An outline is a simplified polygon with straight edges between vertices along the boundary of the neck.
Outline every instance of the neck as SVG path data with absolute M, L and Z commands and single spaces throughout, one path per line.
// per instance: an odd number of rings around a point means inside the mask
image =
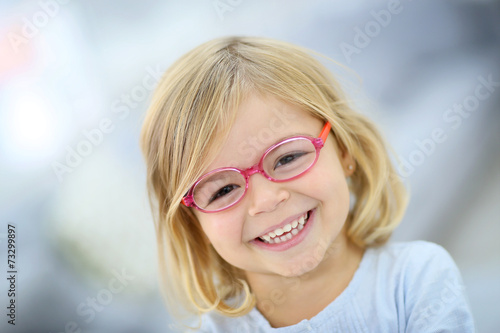
M 340 295 L 350 282 L 360 263 L 364 250 L 358 247 L 344 237 L 340 237 L 339 242 L 334 242 L 326 252 L 322 262 L 312 270 L 299 276 L 289 277 L 267 274 L 246 273 L 248 281 L 257 300 L 257 308 L 263 314 L 273 327 L 283 327 L 295 324 L 304 319 L 310 319 L 316 315 Z

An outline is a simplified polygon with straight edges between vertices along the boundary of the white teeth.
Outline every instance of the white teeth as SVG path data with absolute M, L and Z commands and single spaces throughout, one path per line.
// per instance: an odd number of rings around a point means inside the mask
M 290 239 L 294 236 L 298 234 L 300 230 L 304 229 L 304 224 L 306 223 L 307 213 L 302 216 L 296 220 L 282 227 L 270 232 L 266 235 L 259 237 L 265 242 L 271 244 L 279 243 L 284 242 Z

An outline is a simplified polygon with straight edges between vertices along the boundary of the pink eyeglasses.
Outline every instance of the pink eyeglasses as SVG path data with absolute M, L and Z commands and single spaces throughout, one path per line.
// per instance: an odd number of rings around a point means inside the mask
M 331 128 L 328 121 L 323 128 L 318 138 L 303 136 L 292 137 L 275 144 L 267 149 L 257 164 L 245 170 L 231 167 L 218 168 L 205 174 L 198 179 L 183 198 L 182 203 L 189 207 L 194 207 L 199 210 L 206 213 L 218 212 L 229 208 L 240 202 L 246 193 L 249 185 L 248 180 L 254 173 L 260 173 L 269 180 L 275 182 L 282 182 L 296 179 L 312 168 L 318 159 L 320 151 L 326 141 Z

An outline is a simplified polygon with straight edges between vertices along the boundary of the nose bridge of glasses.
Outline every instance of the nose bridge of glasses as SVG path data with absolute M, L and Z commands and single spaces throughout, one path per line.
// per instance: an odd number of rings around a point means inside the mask
M 247 169 L 243 172 L 243 173 L 247 180 L 253 175 L 257 173 L 262 173 L 260 174 L 265 175 L 259 164 L 260 163 L 258 163 Z

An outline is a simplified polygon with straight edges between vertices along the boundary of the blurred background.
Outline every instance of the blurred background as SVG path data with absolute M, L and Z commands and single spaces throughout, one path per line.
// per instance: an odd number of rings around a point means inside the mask
M 379 124 L 402 163 L 398 167 L 412 195 L 407 214 L 392 240 L 399 241 L 422 239 L 439 243 L 449 251 L 461 270 L 479 333 L 500 331 L 497 301 L 500 297 L 500 118 L 500 1 L 316 1 L 210 0 L 188 1 L 95 1 L 42 0 L 38 1 L 1 1 L 0 12 L 0 268 L 6 276 L 9 224 L 16 229 L 16 326 L 8 325 L 8 280 L 0 278 L 0 332 L 167 332 L 176 330 L 161 301 L 157 279 L 155 235 L 145 189 L 145 170 L 138 144 L 140 127 L 152 92 L 161 73 L 178 57 L 206 40 L 225 35 L 256 35 L 281 39 L 316 50 L 354 70 L 341 72 L 341 79 L 359 110 Z M 324 62 L 332 71 L 339 72 L 332 63 Z

